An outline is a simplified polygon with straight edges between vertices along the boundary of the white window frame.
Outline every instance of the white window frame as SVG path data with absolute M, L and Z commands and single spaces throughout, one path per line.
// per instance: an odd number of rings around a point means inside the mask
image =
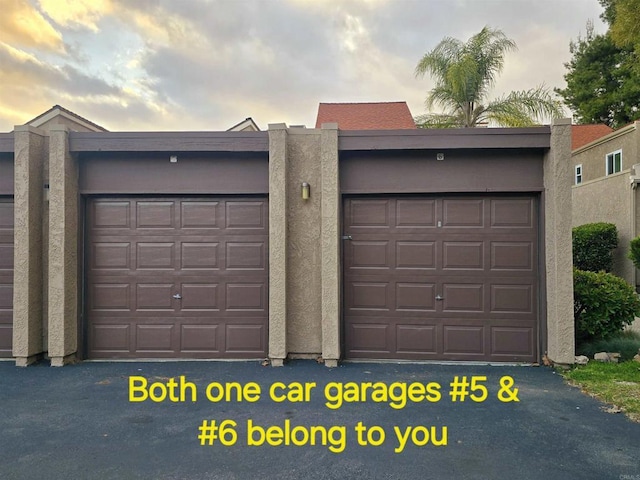
M 579 165 L 575 165 L 575 169 L 574 184 L 579 186 L 582 182 L 583 170 L 582 164 L 577 164 Z
M 607 176 L 618 173 L 622 171 L 622 149 L 621 149 L 608 153 L 605 157 L 605 175 Z M 615 163 L 616 155 L 619 155 L 619 168 L 617 171 Z M 610 161 L 611 163 L 611 169 L 610 166 Z

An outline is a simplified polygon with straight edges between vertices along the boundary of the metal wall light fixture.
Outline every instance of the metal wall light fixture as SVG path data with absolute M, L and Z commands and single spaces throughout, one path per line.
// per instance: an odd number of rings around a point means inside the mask
M 310 197 L 310 184 L 304 181 L 301 185 L 301 195 L 303 200 L 308 200 Z

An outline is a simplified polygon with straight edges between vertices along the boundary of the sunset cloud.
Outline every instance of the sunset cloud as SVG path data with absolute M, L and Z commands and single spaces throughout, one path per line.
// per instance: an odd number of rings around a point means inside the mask
M 23 0 L 4 0 L 0 17 L 0 41 L 18 46 L 39 49 L 52 52 L 61 53 L 65 51 L 62 34 L 53 27 L 34 6 Z
M 424 113 L 424 98 L 432 83 L 429 78 L 416 79 L 413 74 L 417 61 L 446 35 L 465 40 L 486 25 L 500 28 L 518 43 L 519 51 L 508 56 L 492 96 L 545 83 L 550 87 L 563 87 L 564 62 L 570 60 L 569 41 L 583 31 L 587 19 L 595 20 L 596 30 L 603 29 L 598 17 L 602 10 L 598 0 L 542 0 L 527 4 L 527 15 L 523 15 L 524 2 L 509 0 L 478 1 L 474 0 L 334 0 L 330 2 L 299 0 L 189 0 L 4 0 L 0 26 L 0 131 L 8 131 L 58 103 L 112 130 L 223 130 L 250 115 L 264 129 L 269 122 L 314 125 L 318 102 L 353 101 L 407 101 L 414 115 Z

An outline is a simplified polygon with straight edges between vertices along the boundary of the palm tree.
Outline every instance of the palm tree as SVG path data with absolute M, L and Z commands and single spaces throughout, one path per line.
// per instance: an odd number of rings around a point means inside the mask
M 428 72 L 435 81 L 436 85 L 429 93 L 425 103 L 429 110 L 436 105 L 444 108 L 445 113 L 420 115 L 415 119 L 419 127 L 429 128 L 474 127 L 479 124 L 491 122 L 499 125 L 513 127 L 531 126 L 544 117 L 558 118 L 564 115 L 561 104 L 544 85 L 525 91 L 516 91 L 496 99 L 489 101 L 487 96 L 504 64 L 504 54 L 517 49 L 515 42 L 507 37 L 501 30 L 493 29 L 485 26 L 480 32 L 473 36 L 465 43 L 450 37 L 444 38 L 432 51 L 425 54 L 416 67 L 415 72 L 416 77 L 421 77 Z

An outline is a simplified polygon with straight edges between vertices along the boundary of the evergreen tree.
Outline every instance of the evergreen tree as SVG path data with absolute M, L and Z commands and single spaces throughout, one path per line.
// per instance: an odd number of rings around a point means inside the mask
M 567 83 L 566 89 L 555 89 L 574 113 L 574 120 L 578 123 L 604 123 L 615 129 L 640 118 L 640 66 L 638 54 L 640 45 L 640 34 L 638 30 L 640 7 L 640 0 L 599 0 L 604 9 L 601 18 L 612 26 L 606 34 L 595 35 L 592 22 L 587 22 L 587 36 L 571 42 L 570 47 L 572 58 L 565 66 L 568 71 L 564 77 Z M 633 25 L 634 29 L 628 29 L 629 21 Z

